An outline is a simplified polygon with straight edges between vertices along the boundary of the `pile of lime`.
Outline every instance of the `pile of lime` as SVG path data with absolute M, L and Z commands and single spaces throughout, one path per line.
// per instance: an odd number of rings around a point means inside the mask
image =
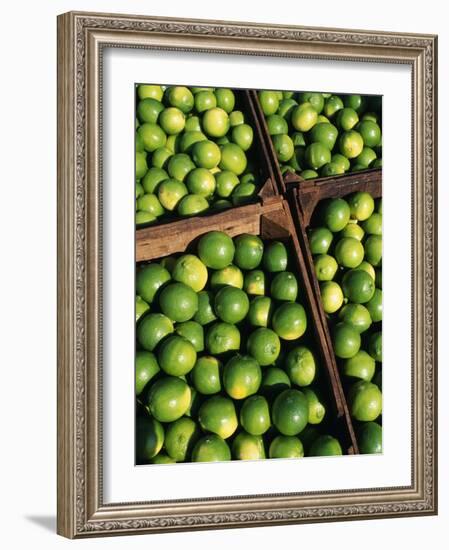
M 254 132 L 236 101 L 236 95 L 231 89 L 219 88 L 199 88 L 180 86 L 138 85 L 136 91 L 136 163 L 135 167 L 136 187 L 136 226 L 144 226 L 156 223 L 161 220 L 199 215 L 211 209 L 222 209 L 252 201 L 258 193 L 261 184 L 260 175 L 254 165 L 252 156 Z
M 289 260 L 288 243 L 278 240 L 263 241 L 258 235 L 242 234 L 232 238 L 224 232 L 212 231 L 202 235 L 187 252 L 138 266 L 136 276 L 136 385 L 137 407 L 136 430 L 136 463 L 196 462 L 332 455 L 342 454 L 341 444 L 331 433 L 332 418 L 323 396 L 325 387 L 315 351 L 313 337 L 307 329 L 307 314 L 302 302 L 302 287 Z
M 375 201 L 368 192 L 356 192 L 344 198 L 329 199 L 320 204 L 313 218 L 308 238 L 313 257 L 316 276 L 319 281 L 323 308 L 329 319 L 332 334 L 334 351 L 343 377 L 350 413 L 355 422 L 361 454 L 382 453 L 382 430 L 381 425 L 382 399 L 382 198 Z
M 349 171 L 351 172 L 382 167 L 381 96 L 348 95 L 313 92 L 299 92 L 260 90 L 258 95 L 275 152 L 283 173 L 290 171 L 298 174 L 304 179 L 341 175 Z

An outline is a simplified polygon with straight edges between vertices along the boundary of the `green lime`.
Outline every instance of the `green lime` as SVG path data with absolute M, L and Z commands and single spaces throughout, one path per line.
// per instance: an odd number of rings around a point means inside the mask
M 222 322 L 216 322 L 208 330 L 206 336 L 206 348 L 211 354 L 216 355 L 224 353 L 233 350 L 240 350 L 240 333 L 237 327 L 234 325 Z
M 144 122 L 139 128 L 138 132 L 142 140 L 145 151 L 152 152 L 159 148 L 164 146 L 166 142 L 167 137 L 163 130 L 157 124 Z
M 377 157 L 377 156 L 374 150 L 368 147 L 363 147 L 362 152 L 354 159 L 354 163 L 358 165 L 362 166 L 366 169 L 372 166 Z
M 376 275 L 376 271 L 372 265 L 368 262 L 367 261 L 363 261 L 358 267 L 357 269 L 361 269 L 367 272 L 373 279 L 376 283 L 376 286 L 378 286 L 377 283 L 378 276 Z
M 295 340 L 303 335 L 307 327 L 307 318 L 304 308 L 301 304 L 287 302 L 280 305 L 275 311 L 273 315 L 272 322 L 273 329 L 277 333 L 279 337 L 285 340 Z
M 332 338 L 335 355 L 339 358 L 344 359 L 348 359 L 355 356 L 359 350 L 361 345 L 361 338 L 359 332 L 350 325 L 340 321 L 334 328 Z
M 312 425 L 316 425 L 321 423 L 325 417 L 326 411 L 325 405 L 323 404 L 322 400 L 318 395 L 314 389 L 306 387 L 302 390 L 307 399 L 308 403 L 308 423 Z
M 176 461 L 167 455 L 160 452 L 148 462 L 151 464 L 169 464 L 176 463 Z
M 264 246 L 262 241 L 258 236 L 249 234 L 241 234 L 234 238 L 235 252 L 234 261 L 236 265 L 242 269 L 249 270 L 257 268 L 261 262 L 264 250 Z
M 279 103 L 279 107 L 277 112 L 277 116 L 280 116 L 289 122 L 291 119 L 292 110 L 298 105 L 297 101 L 291 97 L 287 98 L 284 97 Z M 267 118 L 267 124 L 268 122 L 268 117 Z M 285 131 L 281 133 L 286 133 Z
M 217 102 L 217 106 L 222 109 L 227 113 L 231 113 L 233 111 L 235 104 L 235 96 L 232 90 L 227 88 L 218 88 L 214 91 L 216 98 Z
M 171 256 L 163 257 L 160 261 L 160 265 L 166 269 L 171 275 L 177 261 L 175 257 Z
M 376 267 L 381 265 L 382 255 L 382 237 L 378 235 L 370 235 L 366 240 L 364 244 L 365 250 L 365 258 L 371 265 Z
M 225 439 L 229 438 L 235 431 L 238 426 L 238 420 L 234 404 L 232 400 L 226 397 L 218 396 L 213 396 L 204 401 L 199 410 L 198 416 L 198 420 L 203 430 L 214 433 Z
M 198 113 L 202 113 L 207 110 L 215 108 L 217 105 L 217 100 L 215 95 L 212 91 L 208 90 L 204 90 L 197 93 L 194 98 L 195 104 L 195 108 Z
M 198 253 L 200 258 L 207 267 L 214 269 L 221 269 L 232 263 L 234 257 L 235 249 L 233 241 L 226 233 L 218 231 L 211 231 L 202 236 L 198 244 Z
M 183 417 L 168 425 L 165 436 L 164 446 L 169 456 L 174 460 L 178 462 L 182 462 L 189 458 L 193 448 L 200 436 L 200 430 L 194 421 L 191 418 Z
M 204 140 L 196 143 L 192 146 L 192 157 L 194 162 L 197 166 L 202 168 L 211 169 L 215 168 L 219 164 L 221 157 L 221 153 L 220 149 L 217 144 L 212 141 L 208 140 Z
M 225 286 L 230 286 L 241 289 L 243 288 L 243 275 L 240 269 L 232 264 L 224 268 L 213 272 L 210 281 L 210 285 L 213 290 L 217 290 Z
M 358 304 L 363 304 L 369 301 L 373 297 L 375 289 L 375 283 L 371 276 L 365 271 L 361 269 L 353 269 L 346 272 L 342 280 L 342 287 L 344 295 L 348 298 L 349 301 Z
M 192 382 L 195 388 L 200 394 L 207 395 L 215 394 L 221 392 L 221 363 L 217 358 L 210 356 L 204 356 L 197 359 L 197 361 L 191 373 Z
M 325 100 L 323 111 L 326 117 L 331 118 L 340 110 L 344 108 L 343 102 L 339 97 L 335 95 L 331 95 L 330 97 Z
M 378 454 L 382 453 L 382 427 L 378 423 L 374 422 L 366 422 L 361 425 L 357 433 L 357 435 L 359 450 L 361 454 Z
M 200 118 L 197 116 L 191 114 L 190 113 L 186 119 L 186 121 L 184 131 L 187 132 L 201 132 L 201 127 Z
M 295 389 L 288 389 L 279 394 L 274 401 L 272 409 L 272 420 L 274 425 L 281 434 L 289 436 L 294 436 L 301 432 L 307 424 L 308 420 L 308 402 L 306 397 L 303 392 Z
M 271 427 L 270 413 L 268 403 L 265 397 L 258 395 L 254 395 L 247 398 L 243 404 L 240 413 L 240 423 L 246 432 L 252 435 L 262 435 Z
M 149 313 L 140 321 L 137 327 L 137 339 L 142 348 L 149 351 L 153 351 L 154 349 L 161 340 L 174 331 L 173 325 L 170 319 L 164 315 L 159 313 Z
M 216 191 L 218 196 L 226 198 L 231 195 L 234 188 L 238 186 L 240 182 L 238 176 L 233 172 L 228 170 L 224 170 L 217 173 L 215 177 L 216 181 Z
M 380 331 L 372 334 L 370 338 L 369 345 L 369 352 L 372 357 L 378 362 L 382 362 L 382 332 Z
M 337 153 L 332 155 L 331 160 L 332 163 L 336 164 L 340 167 L 342 172 L 346 172 L 350 167 L 350 161 L 343 155 L 339 153 Z
M 179 203 L 177 209 L 178 214 L 182 217 L 190 217 L 198 215 L 205 212 L 209 209 L 209 203 L 203 196 L 199 195 L 190 194 L 183 197 Z
M 280 368 L 276 367 L 268 367 L 263 370 L 263 375 L 262 382 L 260 388 L 260 393 L 271 397 L 278 395 L 282 391 L 291 387 L 290 380 L 285 371 Z
M 298 285 L 296 277 L 290 272 L 285 271 L 276 274 L 272 280 L 270 288 L 271 297 L 280 301 L 288 301 L 293 302 L 296 300 L 298 293 Z
M 226 442 L 220 437 L 214 434 L 208 434 L 199 440 L 194 447 L 192 453 L 192 462 L 209 462 L 226 461 L 231 460 L 231 452 Z
M 349 390 L 348 396 L 349 406 L 351 416 L 357 420 L 364 422 L 374 421 L 382 412 L 382 394 L 377 385 L 363 380 L 361 380 L 354 383 Z
M 376 288 L 374 292 L 373 297 L 366 303 L 366 307 L 370 315 L 373 322 L 380 322 L 382 319 L 382 290 Z
M 195 144 L 202 141 L 207 141 L 207 137 L 200 131 L 187 131 L 181 135 L 179 146 L 179 150 L 183 153 L 189 153 Z
M 353 238 L 361 242 L 363 238 L 365 233 L 362 227 L 357 223 L 353 223 L 353 220 L 350 220 L 350 221 L 340 233 L 341 238 L 342 237 L 348 237 Z
M 347 224 L 350 217 L 350 209 L 348 204 L 343 198 L 328 199 L 323 205 L 321 211 L 322 220 L 328 229 L 333 232 L 340 232 Z M 327 251 L 320 252 L 318 253 L 326 253 Z
M 337 163 L 335 163 L 331 161 L 326 164 L 322 167 L 320 172 L 321 176 L 326 177 L 334 176 L 343 174 L 344 173 L 344 169 L 342 168 L 341 164 Z
M 308 234 L 309 245 L 312 254 L 327 254 L 333 239 L 333 235 L 331 231 L 324 227 L 319 227 L 310 230 Z
M 194 168 L 187 176 L 186 181 L 186 185 L 189 192 L 196 195 L 200 195 L 204 197 L 209 197 L 213 195 L 215 191 L 216 187 L 216 181 L 214 176 L 208 169 L 204 168 Z
M 166 210 L 172 211 L 175 210 L 182 198 L 188 194 L 188 190 L 183 182 L 176 179 L 166 179 L 159 184 L 157 188 L 157 195 L 160 202 Z
M 326 146 L 319 142 L 315 142 L 310 144 L 306 149 L 305 153 L 305 157 L 306 161 L 310 168 L 316 170 L 323 166 L 331 161 L 331 155 L 330 151 Z
M 152 98 L 157 99 L 155 100 L 161 101 L 163 97 L 163 90 L 161 86 L 157 85 L 150 85 L 140 84 L 137 88 L 137 92 L 139 99 Z
M 204 326 L 213 321 L 217 319 L 212 307 L 213 299 L 213 294 L 208 291 L 200 291 L 198 294 L 198 308 L 193 318 L 193 320 Z
M 232 443 L 232 454 L 236 460 L 257 460 L 266 458 L 263 440 L 260 436 L 250 434 L 242 431 L 235 438 Z
M 146 351 L 137 351 L 135 358 L 135 373 L 136 377 L 135 386 L 136 396 L 140 395 L 147 384 L 160 370 L 156 357 L 153 353 Z
M 247 294 L 242 290 L 238 288 L 229 286 L 225 286 L 218 291 L 215 297 L 214 304 L 214 308 L 217 315 L 224 322 L 232 324 L 237 324 L 245 318 L 249 309 L 249 300 Z
M 312 170 L 305 170 L 301 171 L 299 175 L 300 175 L 302 179 L 306 180 L 310 179 L 314 179 L 318 177 L 318 173 L 316 171 Z
M 341 135 L 339 142 L 340 152 L 345 156 L 350 159 L 352 159 L 360 155 L 363 149 L 364 144 L 362 136 L 358 132 L 354 130 L 349 130 Z
M 335 456 L 343 454 L 341 446 L 337 439 L 329 435 L 322 435 L 317 438 L 312 444 L 309 451 L 308 456 Z
M 365 350 L 359 350 L 355 356 L 346 360 L 343 364 L 342 371 L 345 376 L 356 378 L 370 382 L 374 375 L 375 371 L 375 361 Z
M 320 284 L 320 289 L 322 306 L 325 313 L 332 314 L 339 310 L 343 303 L 344 299 L 343 292 L 339 284 L 333 281 L 327 281 Z
M 374 235 L 381 236 L 382 234 L 382 214 L 374 212 L 361 224 L 366 233 L 370 235 Z
M 303 92 L 298 95 L 298 99 L 301 104 L 305 102 L 309 102 L 314 108 L 319 115 L 324 107 L 324 102 L 325 102 L 324 98 L 322 94 L 318 92 Z
M 304 102 L 292 110 L 291 115 L 291 122 L 294 128 L 299 131 L 304 132 L 311 130 L 313 126 L 317 123 L 318 113 L 310 102 Z
M 364 119 L 357 125 L 356 129 L 361 135 L 363 139 L 364 143 L 367 147 L 375 147 L 380 144 L 381 140 L 381 130 L 377 123 L 370 120 Z
M 304 346 L 297 346 L 289 351 L 285 360 L 285 370 L 291 382 L 301 387 L 310 385 L 314 380 L 316 372 L 316 365 L 314 357 L 310 349 Z
M 234 205 L 241 205 L 246 204 L 253 201 L 253 197 L 256 195 L 257 189 L 254 183 L 242 183 L 235 187 L 232 193 L 232 201 Z
M 269 458 L 300 458 L 304 456 L 304 449 L 302 443 L 298 437 L 293 436 L 277 435 L 273 440 L 270 445 L 269 450 Z
M 267 271 L 271 273 L 284 271 L 287 269 L 288 259 L 288 253 L 286 247 L 282 242 L 278 241 L 270 241 L 265 247 L 262 260 L 265 272 Z
M 293 142 L 289 135 L 285 134 L 279 134 L 272 137 L 273 146 L 277 157 L 279 161 L 283 163 L 289 161 L 293 156 L 295 151 L 294 147 Z
M 345 106 L 353 109 L 358 113 L 362 112 L 365 108 L 366 104 L 366 101 L 364 97 L 360 95 L 356 94 L 351 94 L 353 95 L 346 95 L 343 100 Z
M 253 270 L 245 273 L 243 289 L 249 295 L 258 295 L 263 296 L 265 293 L 265 276 L 262 270 Z M 251 304 L 250 307 L 251 310 Z
M 185 114 L 189 112 L 193 109 L 194 105 L 194 98 L 192 93 L 187 87 L 181 86 L 175 86 L 167 88 L 166 93 L 166 97 L 170 105 L 179 109 Z
M 165 211 L 156 195 L 152 194 L 145 194 L 140 197 L 137 201 L 136 205 L 138 210 L 148 212 L 152 214 L 153 216 L 158 217 L 162 216 L 165 212 Z
M 140 198 L 144 193 L 144 191 L 143 186 L 139 183 L 141 182 L 136 182 L 136 199 Z
M 281 346 L 278 335 L 272 330 L 268 328 L 261 327 L 251 333 L 247 341 L 247 350 L 250 355 L 255 358 L 258 363 L 262 366 L 270 365 L 274 363 L 280 354 Z
M 350 209 L 351 217 L 359 221 L 367 220 L 372 214 L 374 210 L 374 201 L 372 197 L 369 193 L 365 192 L 357 192 L 350 195 L 347 199 Z
M 177 334 L 168 337 L 163 341 L 158 349 L 158 361 L 161 368 L 168 374 L 174 376 L 183 376 L 192 370 L 196 362 L 197 355 L 195 348 L 189 340 Z
M 254 133 L 252 127 L 247 124 L 241 124 L 234 127 L 231 134 L 233 142 L 239 146 L 243 151 L 247 151 L 251 146 L 253 142 Z
M 188 321 L 190 319 L 194 316 L 198 309 L 198 297 L 195 291 L 189 286 L 183 283 L 175 282 L 177 283 L 171 283 L 165 286 L 162 291 L 159 298 L 159 304 L 163 313 L 173 321 L 180 322 Z
M 190 320 L 182 323 L 177 323 L 175 327 L 176 333 L 188 341 L 192 344 L 196 352 L 200 352 L 204 350 L 204 330 L 202 326 L 198 323 L 194 321 Z
M 332 150 L 336 142 L 338 135 L 338 130 L 333 124 L 325 122 L 320 122 L 313 127 L 310 132 L 309 136 L 311 142 L 317 142 L 323 145 L 330 151 Z
M 253 326 L 267 327 L 271 320 L 273 309 L 273 304 L 271 298 L 264 296 L 258 296 L 251 301 L 247 317 L 250 324 Z
M 136 315 L 136 321 L 137 321 L 148 311 L 149 311 L 150 307 L 147 302 L 144 301 L 140 296 L 136 295 L 135 307 Z
M 136 151 L 135 158 L 136 159 L 135 164 L 135 176 L 137 180 L 139 180 L 144 177 L 148 170 L 148 167 L 146 157 L 146 153 L 142 152 Z
M 164 168 L 167 166 L 169 159 L 175 154 L 166 146 L 159 148 L 155 150 L 151 157 L 152 167 L 157 168 Z
M 364 332 L 370 328 L 372 322 L 370 314 L 367 308 L 361 304 L 349 303 L 343 307 L 339 313 L 339 319 L 344 322 L 351 326 L 360 333 Z
M 168 172 L 171 178 L 183 182 L 186 177 L 195 167 L 189 155 L 183 153 L 179 153 L 170 157 L 168 164 Z
M 267 116 L 272 115 L 276 113 L 279 107 L 279 99 L 278 95 L 275 91 L 263 90 L 258 91 L 258 96 L 264 115 Z
M 165 146 L 168 149 L 173 153 L 184 152 L 180 150 L 180 145 L 184 132 L 181 134 L 171 135 L 167 136 L 167 140 Z M 186 123 L 185 132 L 187 132 L 187 120 Z M 154 158 L 154 154 L 153 152 L 153 157 L 151 158 Z
M 355 127 L 359 120 L 358 114 L 354 109 L 347 107 L 339 110 L 336 116 L 336 125 L 344 131 L 348 131 Z
M 164 109 L 163 104 L 159 101 L 155 99 L 150 97 L 151 98 L 145 98 L 138 102 L 137 109 L 137 116 L 140 122 L 144 123 L 146 122 L 155 124 L 157 121 L 160 114 Z
M 157 218 L 152 214 L 148 212 L 142 211 L 136 211 L 135 220 L 136 224 L 139 228 L 141 227 L 145 227 L 151 224 L 157 220 Z
M 331 281 L 334 277 L 338 269 L 338 265 L 336 261 L 332 256 L 325 254 L 320 254 L 313 257 L 314 264 L 314 268 L 316 276 L 318 281 Z
M 189 408 L 191 400 L 191 391 L 188 385 L 181 378 L 170 376 L 166 376 L 156 381 L 151 387 L 148 393 L 148 406 L 151 414 L 160 422 L 172 422 L 183 416 Z
M 152 303 L 158 290 L 171 279 L 170 273 L 158 263 L 150 263 L 137 271 L 136 276 L 136 293 L 149 304 Z
M 236 400 L 243 399 L 257 392 L 260 386 L 262 376 L 260 366 L 254 358 L 249 356 L 235 355 L 226 363 L 223 372 L 223 385 L 229 396 Z
M 278 114 L 274 114 L 267 117 L 266 121 L 268 129 L 269 134 L 272 136 L 282 134 L 288 134 L 288 124 L 284 117 Z
M 156 419 L 148 417 L 138 417 L 136 420 L 136 462 L 139 464 L 145 463 L 158 454 L 162 447 L 164 442 L 164 430 L 161 424 Z
M 160 183 L 169 178 L 168 173 L 164 169 L 156 167 L 152 167 L 147 172 L 142 180 L 142 185 L 144 189 L 145 193 L 155 193 L 157 188 Z
M 166 134 L 172 135 L 181 133 L 185 126 L 185 116 L 183 112 L 179 109 L 175 107 L 170 107 L 165 109 L 160 113 L 159 118 L 159 124 Z
M 337 243 L 335 249 L 335 257 L 339 265 L 348 268 L 357 268 L 363 260 L 364 254 L 364 247 L 360 241 L 351 237 L 342 237 Z
M 196 292 L 201 291 L 206 285 L 208 278 L 208 272 L 206 267 L 202 261 L 196 256 L 192 254 L 184 254 L 175 261 L 172 272 L 172 276 L 174 280 L 189 286 Z

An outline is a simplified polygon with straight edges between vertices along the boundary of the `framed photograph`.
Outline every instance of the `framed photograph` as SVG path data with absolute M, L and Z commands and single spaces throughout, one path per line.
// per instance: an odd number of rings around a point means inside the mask
M 437 297 L 437 36 L 71 12 L 58 16 L 58 533 L 68 538 L 437 514 L 437 440 L 436 435 Z

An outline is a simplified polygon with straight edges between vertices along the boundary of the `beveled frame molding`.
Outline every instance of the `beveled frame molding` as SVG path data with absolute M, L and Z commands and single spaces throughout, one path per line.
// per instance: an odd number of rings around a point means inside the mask
M 207 21 L 71 12 L 58 17 L 58 525 L 58 534 L 73 538 L 90 536 L 286 524 L 293 523 L 437 514 L 436 370 L 437 366 L 437 179 L 436 174 L 437 36 Z M 412 253 L 413 295 L 413 355 L 412 420 L 413 444 L 412 457 L 413 483 L 407 487 L 279 495 L 238 497 L 154 503 L 103 504 L 102 496 L 101 399 L 102 335 L 101 314 L 102 265 L 101 258 L 101 55 L 104 45 L 116 47 L 129 47 L 293 57 L 407 64 L 412 68 L 413 152 L 413 249 Z

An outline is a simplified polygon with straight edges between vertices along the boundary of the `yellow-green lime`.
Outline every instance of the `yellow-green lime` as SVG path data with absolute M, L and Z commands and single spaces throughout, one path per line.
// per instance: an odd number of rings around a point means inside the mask
M 207 110 L 215 108 L 217 105 L 217 100 L 215 95 L 212 91 L 208 90 L 203 90 L 195 94 L 194 98 L 195 102 L 195 108 L 198 113 L 202 113 Z
M 235 438 L 232 443 L 232 451 L 233 457 L 237 460 L 257 460 L 266 458 L 263 440 L 261 436 L 254 435 L 241 431 Z
M 333 235 L 331 231 L 324 227 L 319 227 L 310 230 L 308 234 L 309 245 L 312 254 L 327 254 L 333 239 Z
M 226 397 L 220 396 L 214 396 L 207 399 L 201 406 L 198 413 L 198 420 L 203 430 L 217 434 L 223 439 L 227 439 L 234 433 L 238 425 L 238 420 L 234 404 L 232 400 Z
M 172 277 L 175 281 L 183 283 L 191 287 L 196 292 L 201 291 L 206 285 L 208 278 L 208 271 L 204 263 L 196 256 L 192 254 L 185 254 L 176 259 L 172 271 Z
M 181 86 L 173 86 L 166 89 L 166 98 L 170 105 L 179 109 L 185 114 L 189 112 L 193 109 L 194 105 L 194 98 L 192 93 L 187 87 Z
M 207 137 L 200 131 L 187 131 L 182 134 L 179 143 L 179 150 L 183 153 L 189 153 L 195 144 L 202 141 L 207 141 Z
M 382 234 L 382 214 L 375 212 L 361 224 L 366 233 L 370 235 L 374 235 L 381 236 Z
M 301 387 L 310 385 L 314 380 L 316 373 L 316 364 L 314 356 L 310 349 L 305 346 L 296 346 L 287 353 L 284 367 L 287 374 L 292 383 Z
M 343 374 L 348 377 L 364 380 L 370 382 L 375 373 L 375 361 L 365 350 L 359 350 L 356 355 L 344 361 L 342 368 Z
M 135 358 L 135 391 L 137 396 L 141 394 L 148 382 L 155 377 L 158 372 L 160 372 L 160 367 L 154 354 L 147 351 L 137 351 Z
M 348 131 L 355 127 L 359 120 L 358 114 L 354 109 L 347 107 L 339 110 L 336 116 L 336 125 L 344 131 Z
M 153 216 L 158 217 L 162 216 L 165 212 L 165 211 L 158 198 L 155 194 L 145 194 L 137 199 L 136 205 L 138 210 L 148 212 L 152 214 Z
M 239 185 L 240 182 L 238 176 L 234 172 L 227 170 L 222 170 L 216 174 L 215 178 L 216 182 L 216 191 L 218 196 L 225 198 L 230 196 L 235 187 Z
M 150 465 L 151 464 L 172 464 L 177 462 L 169 456 L 163 453 L 159 452 L 156 456 L 149 460 Z
M 222 137 L 226 135 L 230 127 L 229 117 L 225 110 L 219 107 L 215 107 L 206 111 L 203 116 L 202 121 L 202 126 L 203 130 L 207 135 L 211 137 L 216 138 Z
M 272 141 L 275 152 L 278 159 L 281 163 L 288 162 L 293 156 L 295 151 L 293 142 L 288 134 L 277 134 L 272 137 Z
M 217 290 L 225 286 L 230 286 L 241 289 L 243 288 L 244 279 L 242 271 L 235 265 L 232 264 L 224 268 L 213 272 L 210 281 L 210 286 L 213 290 Z
M 249 356 L 235 355 L 226 364 L 223 371 L 223 385 L 226 392 L 232 399 L 237 400 L 243 399 L 253 394 L 257 393 L 261 383 L 262 375 L 260 367 L 258 363 L 253 357 Z
M 350 325 L 360 333 L 362 333 L 369 329 L 372 323 L 371 317 L 369 311 L 364 305 L 360 304 L 352 303 L 348 303 L 343 307 L 339 313 L 339 319 L 344 322 Z
M 349 95 L 345 95 L 343 100 L 345 106 L 354 109 L 358 113 L 364 112 L 366 105 L 366 100 L 364 96 L 357 94 L 351 94 Z
M 383 310 L 382 301 L 382 289 L 376 288 L 374 292 L 373 297 L 366 303 L 366 307 L 370 314 L 371 318 L 373 322 L 380 322 L 382 319 L 382 308 Z
M 189 408 L 191 400 L 191 391 L 187 383 L 180 378 L 172 376 L 166 376 L 156 381 L 150 388 L 148 395 L 148 406 L 151 414 L 160 422 L 172 422 L 183 416 Z
M 159 124 L 166 134 L 171 135 L 178 134 L 184 129 L 185 125 L 185 116 L 183 112 L 179 109 L 175 107 L 170 107 L 163 110 L 160 114 L 158 120 Z
M 309 145 L 306 149 L 305 154 L 305 159 L 309 167 L 315 170 L 320 168 L 331 161 L 331 155 L 330 151 L 327 146 L 319 142 L 314 142 Z
M 178 214 L 182 217 L 189 217 L 198 215 L 205 212 L 209 209 L 209 204 L 207 200 L 204 196 L 192 194 L 190 194 L 183 197 L 177 206 L 177 210 Z
M 247 317 L 248 321 L 253 326 L 267 327 L 270 324 L 273 311 L 273 303 L 270 297 L 264 296 L 257 296 L 251 301 Z
M 357 268 L 363 260 L 364 254 L 364 247 L 360 241 L 352 237 L 343 237 L 337 242 L 334 253 L 335 253 L 335 258 L 340 266 L 348 268 Z
M 228 170 L 236 174 L 237 176 L 242 174 L 245 170 L 247 166 L 247 159 L 244 151 L 237 144 L 233 143 L 228 143 L 223 145 L 221 149 L 221 160 L 218 167 L 222 170 Z
M 176 179 L 166 179 L 159 184 L 157 188 L 157 195 L 160 202 L 164 208 L 170 211 L 175 210 L 182 198 L 188 194 L 188 190 L 184 183 Z
M 343 155 L 339 153 L 334 153 L 331 158 L 331 162 L 340 166 L 341 170 L 344 172 L 348 171 L 350 167 L 350 161 Z
M 220 149 L 218 145 L 212 141 L 208 140 L 204 140 L 198 142 L 193 145 L 191 150 L 194 163 L 199 167 L 209 169 L 215 168 L 219 164 L 221 157 L 221 153 Z
M 298 100 L 301 104 L 305 102 L 309 102 L 314 108 L 319 115 L 324 107 L 325 100 L 322 94 L 318 92 L 303 92 L 298 95 Z
M 169 178 L 168 173 L 164 169 L 157 167 L 151 167 L 148 171 L 143 178 L 141 182 L 145 193 L 155 193 L 158 186 L 161 182 Z
M 279 107 L 279 99 L 278 94 L 274 91 L 264 90 L 258 91 L 258 96 L 264 115 L 268 116 L 276 113 Z
M 138 464 L 147 463 L 152 458 L 158 454 L 162 447 L 164 442 L 164 430 L 161 424 L 154 418 L 138 416 L 136 420 L 136 461 Z
M 254 183 L 242 183 L 235 187 L 232 193 L 232 203 L 235 205 L 242 205 L 252 201 L 256 193 L 257 189 Z
M 240 125 L 240 124 L 244 124 L 245 120 L 243 113 L 240 111 L 236 110 L 229 113 L 229 119 L 231 127 L 234 127 Z
M 192 453 L 192 462 L 209 462 L 226 461 L 231 460 L 231 452 L 228 445 L 222 438 L 215 434 L 208 434 L 199 440 L 194 447 Z
M 321 176 L 326 177 L 334 176 L 344 174 L 344 170 L 341 165 L 342 164 L 331 162 L 325 163 L 322 167 L 320 171 Z
M 325 281 L 320 284 L 321 302 L 323 307 L 324 312 L 330 314 L 334 313 L 340 309 L 343 303 L 344 299 L 343 291 L 338 283 L 334 281 Z
M 161 101 L 163 97 L 163 88 L 159 85 L 152 85 L 140 84 L 137 88 L 137 92 L 139 99 L 152 98 L 157 99 L 155 100 Z
M 368 219 L 372 214 L 374 210 L 375 205 L 374 200 L 370 194 L 366 192 L 357 192 L 350 195 L 347 199 L 350 209 L 351 217 L 359 221 L 363 221 Z
M 307 318 L 304 308 L 301 304 L 295 303 L 285 302 L 278 307 L 273 314 L 272 323 L 273 328 L 280 338 L 287 340 L 295 340 L 301 337 L 307 329 Z
M 354 159 L 354 163 L 358 165 L 365 167 L 363 168 L 368 168 L 372 166 L 377 157 L 375 151 L 369 147 L 364 146 L 361 153 Z
M 329 118 L 334 117 L 336 113 L 340 110 L 344 108 L 343 102 L 342 102 L 341 98 L 335 95 L 331 95 L 330 97 L 325 100 L 323 111 L 325 116 Z
M 310 102 L 304 102 L 292 110 L 291 115 L 291 122 L 294 128 L 299 131 L 304 132 L 310 131 L 317 122 L 318 113 Z
M 154 151 L 151 157 L 151 161 L 152 167 L 159 168 L 166 168 L 169 160 L 173 155 L 175 153 L 166 146 L 158 148 Z
M 378 287 L 377 282 L 378 277 L 376 271 L 372 265 L 368 262 L 364 260 L 358 267 L 357 269 L 366 271 L 373 279 L 376 283 L 376 287 L 377 285 Z
M 148 167 L 146 158 L 146 154 L 147 153 L 143 152 L 136 151 L 135 156 L 135 174 L 136 180 L 139 180 L 144 177 L 148 170 Z
M 143 143 L 145 151 L 152 152 L 159 148 L 164 146 L 166 142 L 167 137 L 163 130 L 157 124 L 144 122 L 138 129 L 138 132 Z
M 354 221 L 355 220 L 350 220 L 350 221 L 340 233 L 341 237 L 350 237 L 356 239 L 361 242 L 365 234 L 365 233 L 362 227 L 357 223 L 353 223 Z
M 263 271 L 259 270 L 253 270 L 245 273 L 244 278 L 243 290 L 249 295 L 256 295 L 263 296 L 265 293 L 265 275 Z
M 225 88 L 217 88 L 214 92 L 217 102 L 217 106 L 222 109 L 227 113 L 231 113 L 233 111 L 235 104 L 235 97 L 234 93 L 231 89 Z
M 326 408 L 321 398 L 314 389 L 307 387 L 302 390 L 307 399 L 308 403 L 308 423 L 312 425 L 320 424 L 323 420 L 326 414 Z
M 144 211 L 136 211 L 135 220 L 137 226 L 140 227 L 145 227 L 155 222 L 157 219 L 154 215 L 148 212 Z
M 375 122 L 371 120 L 363 119 L 357 126 L 357 130 L 361 135 L 366 146 L 371 147 L 375 147 L 380 144 L 381 140 L 381 131 L 379 125 Z
M 201 132 L 201 127 L 200 118 L 197 116 L 190 114 L 186 117 L 186 121 L 184 131 L 187 132 Z
M 214 176 L 208 169 L 199 167 L 194 169 L 188 174 L 185 182 L 188 189 L 191 194 L 200 195 L 204 197 L 210 197 L 214 194 L 216 187 L 216 181 Z
M 362 136 L 358 132 L 354 130 L 349 130 L 341 135 L 339 142 L 340 152 L 345 156 L 350 159 L 356 158 L 362 152 L 364 144 Z
M 147 302 L 142 299 L 139 295 L 136 295 L 135 307 L 136 315 L 136 321 L 138 321 L 146 312 L 150 310 L 150 307 Z
M 233 142 L 237 144 L 243 151 L 247 151 L 251 146 L 253 142 L 254 135 L 253 130 L 251 126 L 247 124 L 241 124 L 232 128 L 231 137 Z
M 269 450 L 269 458 L 300 458 L 304 456 L 304 450 L 303 445 L 300 439 L 296 436 L 292 436 L 278 435 L 273 440 L 270 445 Z
M 168 160 L 167 170 L 170 176 L 170 177 L 182 182 L 186 177 L 195 167 L 195 166 L 190 157 L 190 156 L 184 153 L 179 153 L 170 157 L 169 162 Z
M 137 109 L 137 116 L 140 122 L 156 123 L 160 114 L 164 109 L 163 104 L 159 101 L 153 98 L 145 98 L 138 102 Z
M 334 277 L 337 272 L 338 268 L 338 264 L 334 257 L 327 254 L 318 254 L 313 258 L 314 264 L 314 268 L 317 279 L 321 282 L 327 281 L 331 281 Z
M 362 380 L 354 383 L 349 390 L 348 397 L 350 413 L 352 417 L 361 422 L 367 422 L 376 420 L 382 411 L 382 394 L 378 386 L 370 382 Z

